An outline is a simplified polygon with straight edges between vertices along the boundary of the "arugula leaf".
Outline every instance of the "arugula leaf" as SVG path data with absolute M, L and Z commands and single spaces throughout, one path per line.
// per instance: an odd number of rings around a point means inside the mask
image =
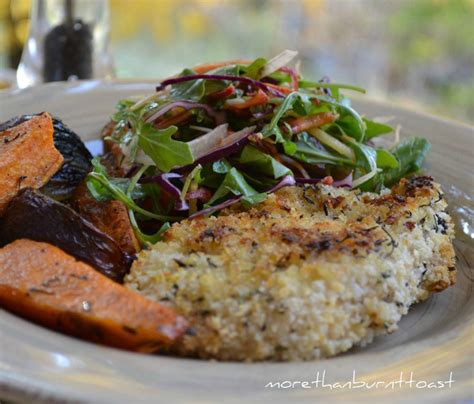
M 288 141 L 285 137 L 291 136 L 291 130 L 288 130 L 289 135 L 284 135 L 278 126 L 279 122 L 288 111 L 293 109 L 298 115 L 308 115 L 329 110 L 326 106 L 322 105 L 322 106 L 313 105 L 311 99 L 312 95 L 306 94 L 299 92 L 293 92 L 288 94 L 281 104 L 277 107 L 273 117 L 269 124 L 265 125 L 262 131 L 263 137 L 267 137 L 274 135 L 277 143 L 284 143 Z
M 327 112 L 331 110 L 327 105 L 316 105 L 312 103 L 310 96 L 300 93 L 298 98 L 296 98 L 292 106 L 294 111 L 299 115 L 312 115 L 321 112 Z
M 200 174 L 202 170 L 202 167 L 199 163 L 187 176 L 183 185 L 180 196 L 181 200 L 184 202 L 189 189 L 192 183 L 198 184 L 200 183 L 202 179 Z
M 226 196 L 230 193 L 234 195 L 242 195 L 245 197 L 251 197 L 259 193 L 254 188 L 249 185 L 241 173 L 233 166 L 225 176 L 223 181 L 210 200 L 208 201 L 207 206 L 211 206 L 215 202 Z
M 254 174 L 248 173 L 244 171 L 241 171 L 241 173 L 244 177 L 247 182 L 256 189 L 259 190 L 265 190 L 270 188 L 274 186 L 275 184 L 275 180 L 269 177 L 265 176 L 257 176 Z
M 95 156 L 91 161 L 92 166 L 94 171 L 101 174 L 106 175 L 107 175 L 107 171 L 105 167 L 106 166 L 103 166 L 100 160 L 100 158 L 99 156 Z
M 244 72 L 245 76 L 246 76 L 253 79 L 259 79 L 261 76 L 261 72 L 263 68 L 266 64 L 267 62 L 265 58 L 258 58 L 251 63 L 251 64 L 244 68 Z
M 93 159 L 93 171 L 89 173 L 86 179 L 86 185 L 93 198 L 100 201 L 111 200 L 117 200 L 123 203 L 129 209 L 141 214 L 146 217 L 162 221 L 177 220 L 182 219 L 179 217 L 167 216 L 154 213 L 146 210 L 137 205 L 132 198 L 132 194 L 130 189 L 124 190 L 109 178 L 104 167 L 100 163 L 99 159 L 97 157 Z M 128 188 L 130 188 L 130 184 L 128 184 Z
M 263 192 L 264 193 L 257 193 L 252 195 L 246 196 L 245 196 L 241 199 L 241 203 L 243 207 L 247 208 L 253 205 L 263 202 L 267 197 L 267 193 Z
M 100 157 L 94 157 L 91 161 L 93 167 L 93 171 L 108 178 L 109 183 L 124 193 L 126 193 L 131 183 L 131 180 L 127 178 L 109 178 L 106 170 L 100 161 Z M 91 179 L 87 184 L 88 189 L 94 198 L 99 201 L 105 201 L 114 199 L 114 194 L 109 187 L 103 185 L 98 181 Z M 146 194 L 138 183 L 134 188 L 133 192 L 130 196 L 134 199 L 141 199 L 146 196 Z
M 212 168 L 215 173 L 224 174 L 226 174 L 232 167 L 228 161 L 224 159 L 222 159 L 212 163 Z
M 130 179 L 126 178 L 110 178 L 110 182 L 119 188 L 123 191 L 126 192 L 130 185 L 131 181 Z M 134 200 L 138 200 L 142 199 L 147 195 L 140 184 L 136 184 L 136 185 L 130 195 Z
M 368 172 L 377 169 L 377 153 L 375 149 L 369 146 L 355 141 L 351 141 L 350 144 L 355 153 L 356 159 L 356 165 L 364 168 Z
M 352 115 L 348 114 L 344 114 L 344 115 L 340 117 L 337 121 L 338 126 L 343 129 L 345 133 L 360 142 L 364 141 L 360 127 L 359 123 Z
M 239 158 L 239 162 L 244 165 L 250 168 L 255 170 L 257 172 L 272 176 L 276 179 L 282 177 L 286 175 L 292 175 L 292 171 L 288 168 L 276 160 L 271 156 L 250 145 L 244 147 Z
M 200 174 L 201 178 L 201 183 L 202 185 L 212 189 L 217 189 L 221 183 L 224 176 L 232 167 L 225 159 L 221 159 L 212 163 L 206 164 L 203 168 Z
M 306 132 L 304 132 L 297 135 L 297 139 L 294 143 L 296 147 L 296 152 L 291 156 L 300 161 L 312 164 L 330 164 L 335 165 L 339 164 L 352 166 L 353 164 L 350 160 L 342 156 L 333 154 L 320 146 L 313 137 L 309 136 Z
M 291 141 L 286 141 L 283 145 L 284 152 L 289 156 L 293 156 L 297 151 L 297 147 L 295 143 Z
M 272 79 L 281 84 L 291 82 L 291 76 L 287 73 L 278 70 L 265 77 Z
M 290 93 L 278 107 L 275 112 L 270 123 L 263 128 L 262 133 L 264 137 L 268 137 L 274 135 L 278 143 L 285 143 L 285 138 L 278 126 L 280 120 L 283 116 L 288 110 L 292 109 L 293 105 L 297 99 L 301 97 L 301 94 L 297 92 Z
M 185 165 L 193 163 L 194 159 L 191 149 L 187 143 L 172 139 L 172 135 L 177 132 L 177 126 L 172 126 L 161 130 L 157 129 L 152 125 L 148 123 L 144 123 L 141 128 L 138 134 L 138 144 L 143 151 L 150 157 L 159 169 L 165 172 L 170 171 L 173 167 Z
M 334 99 L 339 100 L 340 96 L 340 90 L 345 89 L 354 91 L 366 94 L 366 90 L 360 87 L 355 86 L 346 84 L 332 83 L 317 82 L 302 80 L 298 81 L 299 88 L 326 88 L 331 90 Z
M 117 112 L 115 112 L 112 116 L 112 120 L 116 122 L 118 122 L 129 116 L 130 111 L 131 113 L 130 109 L 135 103 L 134 101 L 126 99 L 122 99 L 116 104 L 116 108 Z
M 126 136 L 131 126 L 136 126 L 139 120 L 138 114 L 130 109 L 134 105 L 133 101 L 124 99 L 119 101 L 116 106 L 116 111 L 112 116 L 112 121 L 117 122 L 113 130 L 112 134 L 109 139 L 118 143 L 120 143 L 119 139 Z
M 365 136 L 367 140 L 381 135 L 393 132 L 393 128 L 388 125 L 387 125 L 370 120 L 364 117 L 363 120 L 366 126 Z
M 388 151 L 384 149 L 377 149 L 376 151 L 377 155 L 376 159 L 377 163 L 377 166 L 383 168 L 390 168 L 394 169 L 399 167 L 399 163 L 397 159 L 393 154 Z
M 218 74 L 227 75 L 238 76 L 240 75 L 242 70 L 246 68 L 246 66 L 238 64 L 234 64 L 236 65 L 230 65 L 219 67 L 207 73 L 210 74 Z
M 372 147 L 359 142 L 348 136 L 344 136 L 343 138 L 351 147 L 355 153 L 356 161 L 355 160 L 356 168 L 354 172 L 355 176 L 353 183 L 353 187 L 357 187 L 365 191 L 371 190 L 374 185 L 373 178 L 377 176 L 378 172 L 377 167 L 377 151 Z
M 173 99 L 178 100 L 183 99 L 196 101 L 200 101 L 204 95 L 205 91 L 205 87 L 204 80 L 200 79 L 196 79 L 180 83 L 173 84 L 171 88 L 170 94 Z M 181 76 L 187 76 L 196 74 L 193 70 L 189 69 L 184 69 L 180 75 Z
M 392 147 L 391 152 L 398 161 L 398 167 L 387 170 L 383 174 L 385 186 L 390 186 L 397 182 L 404 177 L 417 172 L 422 168 L 425 158 L 431 147 L 430 143 L 425 138 L 412 137 L 414 138 L 408 138 L 403 140 L 393 148 Z
M 143 246 L 147 246 L 155 244 L 158 242 L 163 240 L 163 236 L 166 231 L 170 228 L 169 222 L 165 222 L 160 228 L 157 232 L 151 235 L 146 234 L 141 231 L 137 222 L 133 211 L 129 209 L 129 215 L 131 224 L 135 234 L 138 239 Z
M 170 94 L 173 100 L 182 100 L 182 99 L 200 102 L 205 95 L 222 90 L 229 85 L 229 81 L 223 80 L 209 80 L 197 79 L 194 80 L 178 83 L 172 85 Z M 230 65 L 221 67 L 209 72 L 208 74 L 217 74 L 239 76 L 241 67 L 240 65 Z M 192 69 L 184 69 L 180 75 L 181 76 L 187 76 L 196 74 Z
M 343 96 L 340 102 L 334 100 L 330 97 L 324 96 L 317 96 L 313 96 L 321 101 L 329 104 L 335 107 L 340 116 L 338 120 L 336 121 L 339 127 L 341 127 L 345 133 L 360 142 L 363 142 L 365 139 L 365 124 L 362 118 L 350 105 L 350 100 Z

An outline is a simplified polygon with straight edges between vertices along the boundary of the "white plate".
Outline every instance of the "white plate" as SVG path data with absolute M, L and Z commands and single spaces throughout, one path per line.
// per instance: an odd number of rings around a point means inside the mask
M 50 401 L 127 402 L 239 402 L 243 400 L 281 402 L 309 402 L 334 400 L 375 402 L 407 400 L 411 402 L 447 402 L 473 398 L 474 341 L 473 336 L 473 237 L 473 163 L 474 135 L 472 127 L 369 100 L 357 99 L 356 108 L 370 116 L 394 116 L 394 123 L 403 124 L 403 133 L 425 135 L 433 144 L 426 170 L 443 185 L 457 225 L 458 282 L 455 286 L 414 307 L 400 323 L 400 329 L 392 335 L 379 338 L 365 349 L 355 349 L 332 359 L 297 363 L 223 363 L 136 354 L 95 345 L 55 333 L 0 310 L 0 395 L 6 398 Z M 139 93 L 148 93 L 154 90 L 153 83 L 113 82 L 84 82 L 52 84 L 24 90 L 15 90 L 0 94 L 0 121 L 22 114 L 48 111 L 61 118 L 85 139 L 94 139 L 113 111 L 115 103 L 122 97 Z M 377 388 L 360 387 L 330 388 L 330 384 L 337 382 L 345 383 L 352 380 L 354 371 L 357 381 L 374 382 L 409 381 L 411 371 L 418 384 L 379 384 Z M 288 381 L 315 381 L 318 374 L 326 385 L 311 383 L 309 388 L 265 388 L 269 382 Z M 451 371 L 453 380 L 450 388 L 426 388 L 424 383 L 448 380 Z

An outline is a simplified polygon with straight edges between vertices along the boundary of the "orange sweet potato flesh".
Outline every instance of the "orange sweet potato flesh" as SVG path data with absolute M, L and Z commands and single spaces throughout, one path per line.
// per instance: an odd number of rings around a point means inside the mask
M 72 205 L 77 212 L 103 232 L 112 237 L 123 251 L 132 255 L 140 251 L 141 247 L 132 227 L 127 208 L 122 202 L 114 200 L 104 201 L 98 201 L 94 199 L 88 190 L 85 182 L 76 188 L 72 200 Z M 104 166 L 111 177 L 122 177 L 125 175 L 124 170 L 120 165 L 120 157 L 112 152 L 108 152 L 101 158 L 101 162 Z M 121 153 L 120 148 L 116 151 Z M 114 142 L 113 145 L 117 146 Z
M 113 200 L 107 201 L 98 201 L 93 198 L 89 192 L 85 182 L 75 189 L 72 201 L 72 205 L 77 212 L 103 232 L 112 237 L 123 251 L 132 255 L 140 251 L 141 247 L 139 242 L 136 237 L 132 227 L 126 206 L 122 202 Z M 121 177 L 125 176 L 125 168 L 121 164 L 124 157 L 118 144 L 104 139 L 104 146 L 107 153 L 101 158 L 101 162 L 105 167 L 109 175 L 113 177 Z M 102 137 L 110 136 L 115 126 L 115 122 L 110 121 L 102 131 Z
M 50 244 L 21 239 L 9 244 L 0 250 L 0 306 L 19 315 L 53 329 L 81 338 L 107 345 L 142 352 L 150 352 L 165 348 L 188 328 L 186 321 L 172 310 L 142 296 L 114 282 Z
M 27 187 L 40 188 L 59 170 L 63 162 L 63 157 L 55 147 L 53 141 L 53 128 L 51 116 L 47 113 L 43 113 L 10 129 L 0 132 L 0 217 L 11 199 L 17 194 L 20 189 Z
M 122 202 L 113 200 L 107 201 L 98 201 L 93 198 L 89 192 L 85 183 L 75 189 L 72 203 L 74 207 L 80 214 L 84 218 L 90 222 L 103 232 L 113 238 L 121 249 L 125 252 L 132 255 L 136 253 L 140 250 L 140 245 L 134 233 L 130 220 L 126 206 Z

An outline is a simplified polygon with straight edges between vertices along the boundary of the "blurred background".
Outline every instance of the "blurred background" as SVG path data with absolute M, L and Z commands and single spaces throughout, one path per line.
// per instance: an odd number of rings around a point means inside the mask
M 110 46 L 117 78 L 160 78 L 179 72 L 184 67 L 208 61 L 242 58 L 271 57 L 285 49 L 298 49 L 304 77 L 317 79 L 328 75 L 332 81 L 349 83 L 365 87 L 371 97 L 380 98 L 447 117 L 474 122 L 474 0 L 109 0 L 110 24 Z M 0 69 L 16 69 L 28 34 L 30 0 L 0 0 Z

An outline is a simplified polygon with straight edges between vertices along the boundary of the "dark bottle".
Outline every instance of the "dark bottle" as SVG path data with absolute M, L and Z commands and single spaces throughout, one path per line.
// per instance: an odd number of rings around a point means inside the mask
M 112 61 L 108 49 L 108 13 L 107 0 L 33 0 L 32 4 L 31 21 L 29 36 L 24 49 L 21 62 L 18 68 L 17 79 L 19 87 L 25 87 L 43 82 L 112 77 L 113 73 Z
M 88 79 L 92 78 L 93 69 L 92 66 L 93 38 L 90 27 L 80 19 L 74 18 L 74 4 L 72 0 L 65 0 L 66 19 L 65 22 L 53 28 L 46 36 L 44 42 L 44 58 L 43 77 L 45 82 L 67 80 L 71 77 L 76 77 L 79 79 Z

